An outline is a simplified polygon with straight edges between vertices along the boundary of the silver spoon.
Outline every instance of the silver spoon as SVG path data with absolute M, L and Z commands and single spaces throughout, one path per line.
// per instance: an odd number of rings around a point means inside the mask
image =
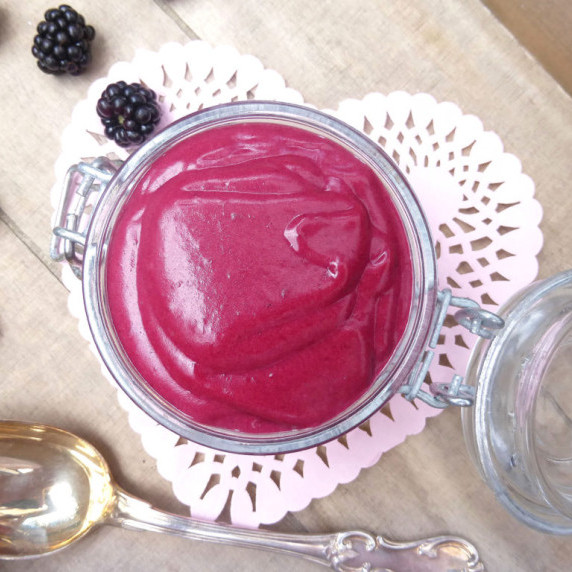
M 127 493 L 115 484 L 105 460 L 93 446 L 71 433 L 48 426 L 10 421 L 0 421 L 0 559 L 17 559 L 32 558 L 62 549 L 83 536 L 96 525 L 113 524 L 130 529 L 164 532 L 197 540 L 205 540 L 280 552 L 301 557 L 339 571 L 392 571 L 410 570 L 433 572 L 484 571 L 475 547 L 463 539 L 450 537 L 439 537 L 410 542 L 395 542 L 360 530 L 318 535 L 298 535 L 256 530 L 247 530 L 225 525 L 206 523 L 161 511 Z

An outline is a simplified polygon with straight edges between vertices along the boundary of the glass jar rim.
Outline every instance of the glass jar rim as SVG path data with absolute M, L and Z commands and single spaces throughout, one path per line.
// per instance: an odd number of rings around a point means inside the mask
M 258 101 L 247 101 L 220 105 L 202 110 L 174 122 L 134 153 L 115 174 L 107 186 L 94 212 L 86 237 L 83 267 L 83 292 L 88 322 L 98 350 L 115 380 L 133 401 L 156 421 L 179 435 L 206 446 L 235 453 L 276 454 L 303 449 L 332 440 L 362 423 L 380 408 L 407 380 L 423 352 L 431 329 L 436 302 L 436 275 L 435 252 L 426 220 L 418 200 L 401 172 L 383 150 L 364 134 L 334 117 L 308 107 L 286 103 Z M 322 426 L 275 434 L 255 434 L 224 431 L 194 423 L 153 391 L 142 379 L 138 379 L 118 344 L 106 305 L 105 294 L 105 253 L 115 219 L 139 178 L 165 150 L 203 130 L 239 121 L 280 122 L 315 131 L 349 149 L 372 169 L 382 181 L 399 213 L 407 233 L 414 271 L 414 287 L 412 307 L 406 331 L 390 363 L 395 373 L 387 379 L 386 367 L 382 372 L 383 386 L 377 378 L 372 384 L 380 387 L 350 411 L 346 411 Z

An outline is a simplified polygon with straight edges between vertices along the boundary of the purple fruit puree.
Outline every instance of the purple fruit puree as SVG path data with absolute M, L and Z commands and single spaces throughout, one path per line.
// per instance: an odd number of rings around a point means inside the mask
M 274 432 L 321 425 L 347 408 L 369 388 L 397 346 L 408 320 L 412 293 L 411 255 L 402 223 L 383 185 L 370 168 L 337 143 L 300 128 L 269 123 L 242 123 L 209 129 L 180 142 L 156 160 L 135 187 L 118 218 L 109 244 L 107 266 L 108 298 L 112 319 L 121 344 L 137 370 L 160 395 L 200 424 L 253 433 Z

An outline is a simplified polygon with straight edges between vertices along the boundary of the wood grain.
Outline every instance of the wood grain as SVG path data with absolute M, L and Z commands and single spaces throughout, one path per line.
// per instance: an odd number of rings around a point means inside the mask
M 545 68 L 562 86 L 568 93 L 572 93 L 572 5 L 565 0 L 545 0 L 541 2 L 533 0 L 483 0 L 484 4 L 488 6 L 494 14 L 510 31 L 515 37 Z
M 372 91 L 430 92 L 438 101 L 452 101 L 481 118 L 486 128 L 498 132 L 507 150 L 521 159 L 524 171 L 532 177 L 545 213 L 542 225 L 546 243 L 540 258 L 541 277 L 571 266 L 572 101 L 559 84 L 479 0 L 444 2 L 440 0 L 337 0 L 309 1 L 136 0 L 108 3 L 101 0 L 74 0 L 74 6 L 97 28 L 93 65 L 86 75 L 73 78 L 51 78 L 38 72 L 30 52 L 34 29 L 47 6 L 45 2 L 0 0 L 0 99 L 3 104 L 0 163 L 0 403 L 2 417 L 45 422 L 67 428 L 92 441 L 106 454 L 121 485 L 167 510 L 184 511 L 131 430 L 110 384 L 105 380 L 66 307 L 67 293 L 59 278 L 61 269 L 48 258 L 52 207 L 49 196 L 54 181 L 53 166 L 59 154 L 61 133 L 71 120 L 74 105 L 86 96 L 88 86 L 118 60 L 131 60 L 138 49 L 157 50 L 164 42 L 200 38 L 214 44 L 228 44 L 260 58 L 265 66 L 276 69 L 311 104 L 332 109 L 344 98 L 360 98 Z M 318 532 L 360 527 L 401 539 L 446 533 L 463 535 L 476 543 L 490 571 L 565 570 L 572 561 L 572 539 L 541 535 L 516 522 L 502 509 L 474 471 L 462 440 L 459 412 L 451 410 L 429 421 L 426 430 L 383 456 L 379 463 L 348 484 L 277 525 L 276 529 Z M 3 564 L 1 569 L 43 571 L 100 570 L 144 571 L 223 570 L 245 571 L 313 570 L 317 567 L 278 556 L 190 542 L 158 535 L 132 533 L 107 527 L 60 554 L 35 562 Z

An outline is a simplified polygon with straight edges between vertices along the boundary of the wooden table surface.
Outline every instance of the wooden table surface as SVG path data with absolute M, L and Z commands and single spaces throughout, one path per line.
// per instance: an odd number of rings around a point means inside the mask
M 0 0 L 1 150 L 0 165 L 0 417 L 54 424 L 88 438 L 104 452 L 118 481 L 130 491 L 167 510 L 185 512 L 128 425 L 126 416 L 66 307 L 67 293 L 60 279 L 60 266 L 49 259 L 51 192 L 62 130 L 70 123 L 73 106 L 86 97 L 88 86 L 118 60 L 131 60 L 137 48 L 158 49 L 164 42 L 201 38 L 213 44 L 230 44 L 242 53 L 257 55 L 266 67 L 276 69 L 310 104 L 333 109 L 343 98 L 360 98 L 372 91 L 387 93 L 396 90 L 431 93 L 439 101 L 452 101 L 483 120 L 485 128 L 498 132 L 507 150 L 521 159 L 524 171 L 534 179 L 545 214 L 541 227 L 546 241 L 539 258 L 541 278 L 570 267 L 572 239 L 572 99 L 478 0 L 392 0 L 321 0 L 242 0 L 238 2 L 219 0 L 126 0 L 110 3 L 99 0 L 75 0 L 74 5 L 97 30 L 93 64 L 84 76 L 51 78 L 39 72 L 30 52 L 34 30 L 49 2 Z M 462 535 L 475 542 L 490 571 L 567 570 L 572 566 L 572 538 L 546 536 L 528 529 L 504 512 L 474 471 L 463 443 L 459 411 L 449 410 L 429 421 L 426 430 L 385 455 L 377 465 L 361 472 L 359 478 L 276 525 L 276 530 L 323 532 L 354 528 L 369 529 L 399 540 L 442 534 Z M 315 570 L 313 565 L 270 554 L 197 543 L 171 537 L 103 527 L 69 549 L 40 561 L 0 564 L 1 569 L 54 571 L 81 570 L 235 570 Z

